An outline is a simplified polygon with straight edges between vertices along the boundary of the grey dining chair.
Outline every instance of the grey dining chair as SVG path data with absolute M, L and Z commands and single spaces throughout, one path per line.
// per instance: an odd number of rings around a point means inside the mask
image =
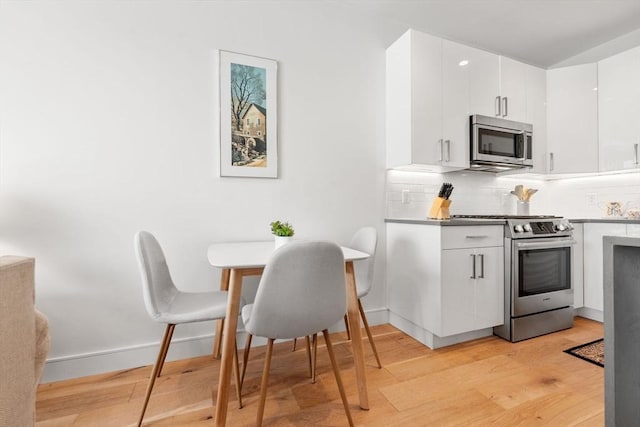
M 160 377 L 176 324 L 224 319 L 226 313 L 227 301 L 227 291 L 197 292 L 185 292 L 178 289 L 172 280 L 163 250 L 154 236 L 146 231 L 140 231 L 135 234 L 134 243 L 138 264 L 142 279 L 143 295 L 146 309 L 150 317 L 155 321 L 166 325 L 158 356 L 151 373 L 146 391 L 143 405 L 137 425 L 141 425 L 144 417 L 156 378 Z M 240 392 L 238 362 L 236 350 L 234 360 L 234 367 L 238 404 L 242 408 L 242 402 Z
M 379 369 L 382 367 L 378 353 L 369 326 L 368 321 L 360 299 L 367 295 L 370 291 L 372 286 L 374 274 L 374 262 L 377 246 L 377 230 L 373 227 L 361 227 L 352 237 L 348 247 L 367 253 L 371 256 L 367 259 L 354 261 L 354 265 L 358 302 L 358 306 L 365 330 Z M 311 373 L 311 382 L 315 384 L 316 370 L 315 356 L 317 347 L 317 340 L 311 339 L 311 345 L 309 337 L 306 337 L 307 351 L 309 355 L 309 361 Z M 344 319 L 348 339 L 350 339 L 350 327 L 346 313 Z M 297 339 L 293 339 L 293 349 L 295 352 Z
M 329 327 L 342 319 L 347 307 L 345 279 L 345 264 L 342 250 L 338 245 L 328 242 L 308 241 L 290 243 L 275 251 L 265 268 L 260 281 L 254 303 L 244 306 L 242 310 L 242 317 L 247 334 L 269 338 L 263 373 L 256 422 L 257 426 L 262 426 L 273 346 L 275 339 L 291 339 L 297 337 L 316 335 L 318 331 L 322 331 L 333 370 L 349 425 L 354 426 L 328 331 Z M 249 347 L 245 347 L 245 361 L 247 360 Z

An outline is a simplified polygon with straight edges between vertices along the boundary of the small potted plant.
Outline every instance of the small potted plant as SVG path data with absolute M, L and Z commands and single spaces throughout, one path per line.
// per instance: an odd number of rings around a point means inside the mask
M 283 245 L 290 241 L 295 232 L 293 226 L 287 222 L 282 222 L 277 220 L 270 223 L 272 233 L 275 237 L 275 243 L 276 249 Z

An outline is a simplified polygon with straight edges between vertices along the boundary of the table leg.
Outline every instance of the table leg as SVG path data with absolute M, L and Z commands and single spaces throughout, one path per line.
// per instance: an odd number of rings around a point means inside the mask
M 242 272 L 232 268 L 230 275 L 230 284 L 227 308 L 223 334 L 222 353 L 218 383 L 218 388 L 217 397 L 215 405 L 215 426 L 224 426 L 226 421 L 230 383 L 230 379 L 233 365 L 233 353 L 236 348 L 235 342 L 242 284 Z
M 346 268 L 347 294 L 348 308 L 347 312 L 350 326 L 353 354 L 361 409 L 368 410 L 369 407 L 364 358 L 364 352 L 360 325 L 360 321 L 354 267 L 352 261 L 346 261 Z
M 221 319 L 216 322 L 216 328 L 214 340 L 213 351 L 213 358 L 220 358 L 221 354 L 221 347 L 223 331 L 224 320 Z M 221 273 L 220 290 L 223 291 L 227 291 L 229 288 L 230 273 L 230 269 L 223 269 Z

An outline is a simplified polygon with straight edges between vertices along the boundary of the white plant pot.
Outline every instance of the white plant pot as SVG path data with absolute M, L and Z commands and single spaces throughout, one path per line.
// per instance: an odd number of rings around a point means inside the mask
M 282 246 L 292 241 L 292 236 L 274 236 L 275 238 L 275 248 L 277 249 Z

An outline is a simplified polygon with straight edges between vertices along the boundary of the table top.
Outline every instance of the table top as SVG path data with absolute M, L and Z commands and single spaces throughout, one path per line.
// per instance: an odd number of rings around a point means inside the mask
M 209 261 L 214 267 L 223 268 L 255 268 L 264 267 L 272 254 L 275 250 L 275 244 L 273 240 L 268 241 L 257 241 L 216 243 L 209 246 L 207 256 Z M 346 247 L 341 246 L 345 261 L 354 261 L 369 258 L 370 254 Z

